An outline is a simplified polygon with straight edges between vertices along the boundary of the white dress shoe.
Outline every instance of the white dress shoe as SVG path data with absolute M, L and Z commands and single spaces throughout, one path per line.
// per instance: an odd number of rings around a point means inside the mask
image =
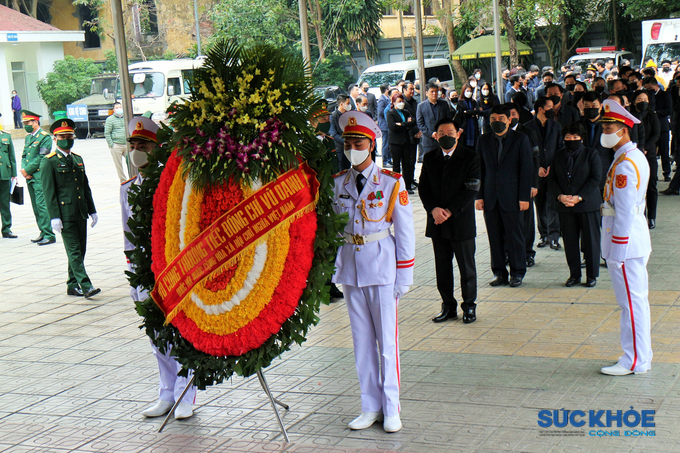
M 617 364 L 607 367 L 601 368 L 601 373 L 608 375 L 617 376 L 629 375 L 634 373 L 633 371 L 624 367 L 619 363 L 615 363 Z M 635 374 L 642 374 L 645 372 L 635 372 Z
M 358 430 L 367 428 L 373 425 L 377 421 L 383 421 L 383 412 L 362 412 L 362 414 L 349 423 L 348 428 L 354 430 Z
M 383 427 L 385 432 L 390 433 L 397 432 L 402 428 L 402 424 L 400 420 L 400 415 L 395 415 L 397 416 L 384 417 L 384 422 Z
M 174 414 L 176 420 L 189 418 L 189 417 L 193 416 L 193 409 L 192 404 L 184 403 L 180 403 L 175 410 Z
M 164 401 L 159 399 L 155 405 L 148 408 L 142 412 L 142 415 L 149 417 L 158 417 L 166 414 L 170 411 L 174 404 L 173 402 Z

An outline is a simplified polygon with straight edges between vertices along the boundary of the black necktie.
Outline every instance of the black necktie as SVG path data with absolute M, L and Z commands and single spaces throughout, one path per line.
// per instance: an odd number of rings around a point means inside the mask
M 366 178 L 361 173 L 359 173 L 356 179 L 356 183 L 358 194 L 359 195 L 360 195 L 364 187 L 364 181 Z
M 498 138 L 498 162 L 500 163 L 503 150 L 503 143 L 502 139 Z
M 445 163 L 448 162 L 451 156 L 447 154 L 447 155 L 444 156 L 444 159 Z

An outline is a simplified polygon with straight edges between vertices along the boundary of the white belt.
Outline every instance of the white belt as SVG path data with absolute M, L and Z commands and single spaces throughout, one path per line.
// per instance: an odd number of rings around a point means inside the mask
M 616 214 L 615 209 L 606 203 L 604 203 L 601 208 L 601 216 L 610 216 L 614 217 Z M 643 204 L 635 206 L 634 211 L 634 215 L 644 215 L 646 206 L 644 202 Z
M 386 229 L 379 232 L 368 235 L 354 235 L 346 233 L 343 233 L 346 242 L 350 244 L 363 245 L 370 242 L 374 242 L 380 240 L 389 236 L 390 234 L 389 229 Z

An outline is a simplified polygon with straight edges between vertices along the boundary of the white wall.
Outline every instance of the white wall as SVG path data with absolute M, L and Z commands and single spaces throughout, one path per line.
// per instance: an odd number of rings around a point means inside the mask
M 11 94 L 13 87 L 11 84 L 11 67 L 7 62 L 5 50 L 7 46 L 0 43 L 0 113 L 3 115 L 0 118 L 0 124 L 2 124 L 4 130 L 13 129 L 13 120 L 11 106 Z

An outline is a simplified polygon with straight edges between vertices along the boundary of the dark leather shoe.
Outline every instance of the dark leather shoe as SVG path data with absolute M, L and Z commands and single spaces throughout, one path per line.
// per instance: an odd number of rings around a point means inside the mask
M 40 242 L 45 238 L 42 236 L 37 237 L 39 238 L 31 239 L 31 241 L 32 243 L 36 243 Z
M 83 294 L 82 290 L 78 287 L 74 288 L 71 288 L 67 289 L 67 295 L 74 296 L 83 296 Z
M 545 247 L 549 245 L 549 241 L 545 238 L 543 238 L 538 242 L 537 247 L 541 248 Z
M 588 278 L 584 286 L 591 288 L 596 286 L 597 282 L 598 281 L 594 278 Z
M 664 176 L 664 182 L 669 182 L 671 181 L 671 177 L 669 176 Z
M 472 323 L 476 321 L 476 307 L 470 307 L 472 308 L 467 308 L 463 310 L 463 322 L 466 324 Z
M 655 228 L 656 226 L 655 219 L 649 219 L 648 222 L 648 226 L 650 230 Z
M 54 238 L 50 239 L 44 238 L 40 241 L 36 243 L 40 246 L 56 243 L 56 239 Z
M 536 263 L 535 264 L 535 259 L 532 257 L 527 257 L 526 266 L 528 268 L 534 267 Z
M 566 282 L 564 286 L 567 287 L 572 287 L 581 282 L 581 278 L 574 278 L 570 277 Z
M 557 240 L 554 240 L 550 242 L 550 248 L 554 250 L 558 250 L 561 249 L 561 246 Z
M 493 287 L 499 286 L 503 286 L 508 284 L 509 282 L 507 278 L 496 277 L 495 279 L 490 282 L 489 283 L 490 286 L 495 286 Z
M 92 287 L 91 288 L 83 292 L 83 296 L 86 298 L 90 298 L 97 294 L 101 293 L 101 289 Z
M 523 278 L 521 277 L 511 277 L 509 281 L 509 286 L 515 288 L 513 287 L 518 287 L 522 285 L 522 282 Z
M 2 236 L 4 238 L 15 238 L 19 237 L 11 232 L 6 232 L 8 233 L 3 233 Z
M 345 297 L 344 296 L 343 292 L 339 290 L 335 284 L 331 284 L 330 293 L 331 300 L 332 299 L 342 299 Z
M 434 317 L 433 316 L 432 321 L 436 323 L 440 323 L 450 319 L 457 319 L 457 313 L 455 309 L 450 309 L 447 307 L 443 308 L 442 308 L 441 312 Z
M 659 191 L 659 193 L 666 195 L 680 195 L 680 192 L 676 190 L 673 190 L 669 188 L 662 191 Z

